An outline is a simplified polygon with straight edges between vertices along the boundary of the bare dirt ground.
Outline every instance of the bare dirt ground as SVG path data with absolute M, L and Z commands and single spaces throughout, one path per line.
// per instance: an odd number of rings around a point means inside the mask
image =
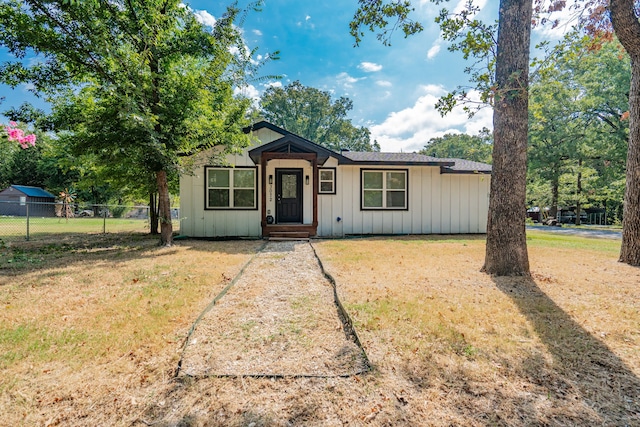
M 181 242 L 176 247 L 159 249 L 149 239 L 105 241 L 94 245 L 61 242 L 48 246 L 3 249 L 0 261 L 0 425 L 245 426 L 339 426 L 343 425 L 510 426 L 640 426 L 640 270 L 616 262 L 619 242 L 563 237 L 556 241 L 533 233 L 529 239 L 532 278 L 498 279 L 479 273 L 484 254 L 484 240 L 476 236 L 377 238 L 312 242 L 326 269 L 336 280 L 337 290 L 372 364 L 372 372 L 343 378 L 174 377 L 184 341 L 194 320 L 258 250 L 261 242 Z M 210 315 L 218 334 L 227 326 L 238 337 L 236 350 L 226 343 L 224 361 L 260 347 L 263 335 L 253 323 L 242 323 L 242 317 L 272 310 L 257 301 L 268 291 L 238 287 L 250 301 L 235 300 L 235 309 Z M 299 324 L 314 327 L 314 317 L 300 313 L 284 332 L 301 360 L 306 360 Z M 290 313 L 307 304 L 307 313 L 325 304 L 299 296 L 288 300 Z

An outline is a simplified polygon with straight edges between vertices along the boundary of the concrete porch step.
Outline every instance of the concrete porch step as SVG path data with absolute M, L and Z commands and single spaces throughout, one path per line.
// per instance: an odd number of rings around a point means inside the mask
M 309 241 L 309 233 L 302 231 L 274 231 L 270 232 L 268 238 L 273 241 L 294 240 L 304 240 Z

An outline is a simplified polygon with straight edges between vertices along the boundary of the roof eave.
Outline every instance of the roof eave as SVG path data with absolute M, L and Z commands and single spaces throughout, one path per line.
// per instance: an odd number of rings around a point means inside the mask
M 431 161 L 425 162 L 398 161 L 371 161 L 363 160 L 365 161 L 356 160 L 345 158 L 347 160 L 344 162 L 339 162 L 339 164 L 348 164 L 367 165 L 390 166 L 434 166 L 439 167 L 448 166 L 452 166 L 455 164 L 452 162 L 435 162 Z
M 492 171 L 474 170 L 454 170 L 444 167 L 442 168 L 441 169 L 441 173 L 444 174 L 476 174 L 487 175 L 491 175 Z

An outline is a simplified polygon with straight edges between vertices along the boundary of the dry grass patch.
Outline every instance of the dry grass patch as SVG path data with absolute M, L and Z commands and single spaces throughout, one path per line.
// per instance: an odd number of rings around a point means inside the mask
M 193 320 L 259 246 L 258 242 L 183 242 L 171 249 L 156 248 L 155 241 L 140 237 L 85 246 L 75 243 L 5 249 L 0 260 L 0 334 L 0 412 L 1 423 L 13 425 L 74 425 L 243 426 L 426 425 L 443 426 L 640 425 L 640 270 L 616 262 L 620 242 L 530 233 L 529 242 L 533 278 L 493 279 L 479 272 L 484 256 L 484 240 L 476 236 L 376 238 L 312 242 L 329 273 L 336 279 L 340 298 L 350 313 L 374 369 L 370 374 L 345 378 L 174 378 L 180 346 Z M 255 324 L 231 311 L 218 321 L 251 339 Z M 315 306 L 315 295 L 290 299 L 292 310 Z M 291 324 L 286 333 L 297 334 L 298 324 Z M 303 322 L 311 323 L 317 313 L 309 313 Z
M 567 424 L 572 425 L 640 425 L 640 356 L 637 351 L 640 340 L 640 270 L 615 262 L 620 242 L 570 238 L 554 240 L 541 233 L 531 233 L 529 239 L 533 279 L 493 279 L 479 272 L 484 257 L 484 241 L 479 239 L 412 238 L 328 241 L 317 244 L 319 254 L 336 279 L 345 304 L 356 321 L 356 328 L 372 362 L 379 370 L 381 379 L 396 387 L 404 381 L 418 401 L 426 396 L 430 402 L 419 410 L 436 424 L 449 422 L 470 425 L 498 424 L 523 425 Z
M 129 419 L 163 381 L 168 381 L 177 362 L 178 350 L 190 324 L 213 297 L 252 255 L 259 242 L 183 242 L 171 248 L 158 248 L 156 239 L 143 236 L 92 236 L 92 242 L 22 243 L 2 251 L 0 262 L 0 302 L 2 309 L 0 320 L 0 417 L 6 425 L 67 424 L 83 424 L 82 417 L 89 417 L 91 424 L 112 424 L 116 415 Z

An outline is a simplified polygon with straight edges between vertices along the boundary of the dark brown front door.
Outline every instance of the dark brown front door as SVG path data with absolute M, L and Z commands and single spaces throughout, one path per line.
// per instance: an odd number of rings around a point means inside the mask
M 302 169 L 276 169 L 276 223 L 302 223 Z

